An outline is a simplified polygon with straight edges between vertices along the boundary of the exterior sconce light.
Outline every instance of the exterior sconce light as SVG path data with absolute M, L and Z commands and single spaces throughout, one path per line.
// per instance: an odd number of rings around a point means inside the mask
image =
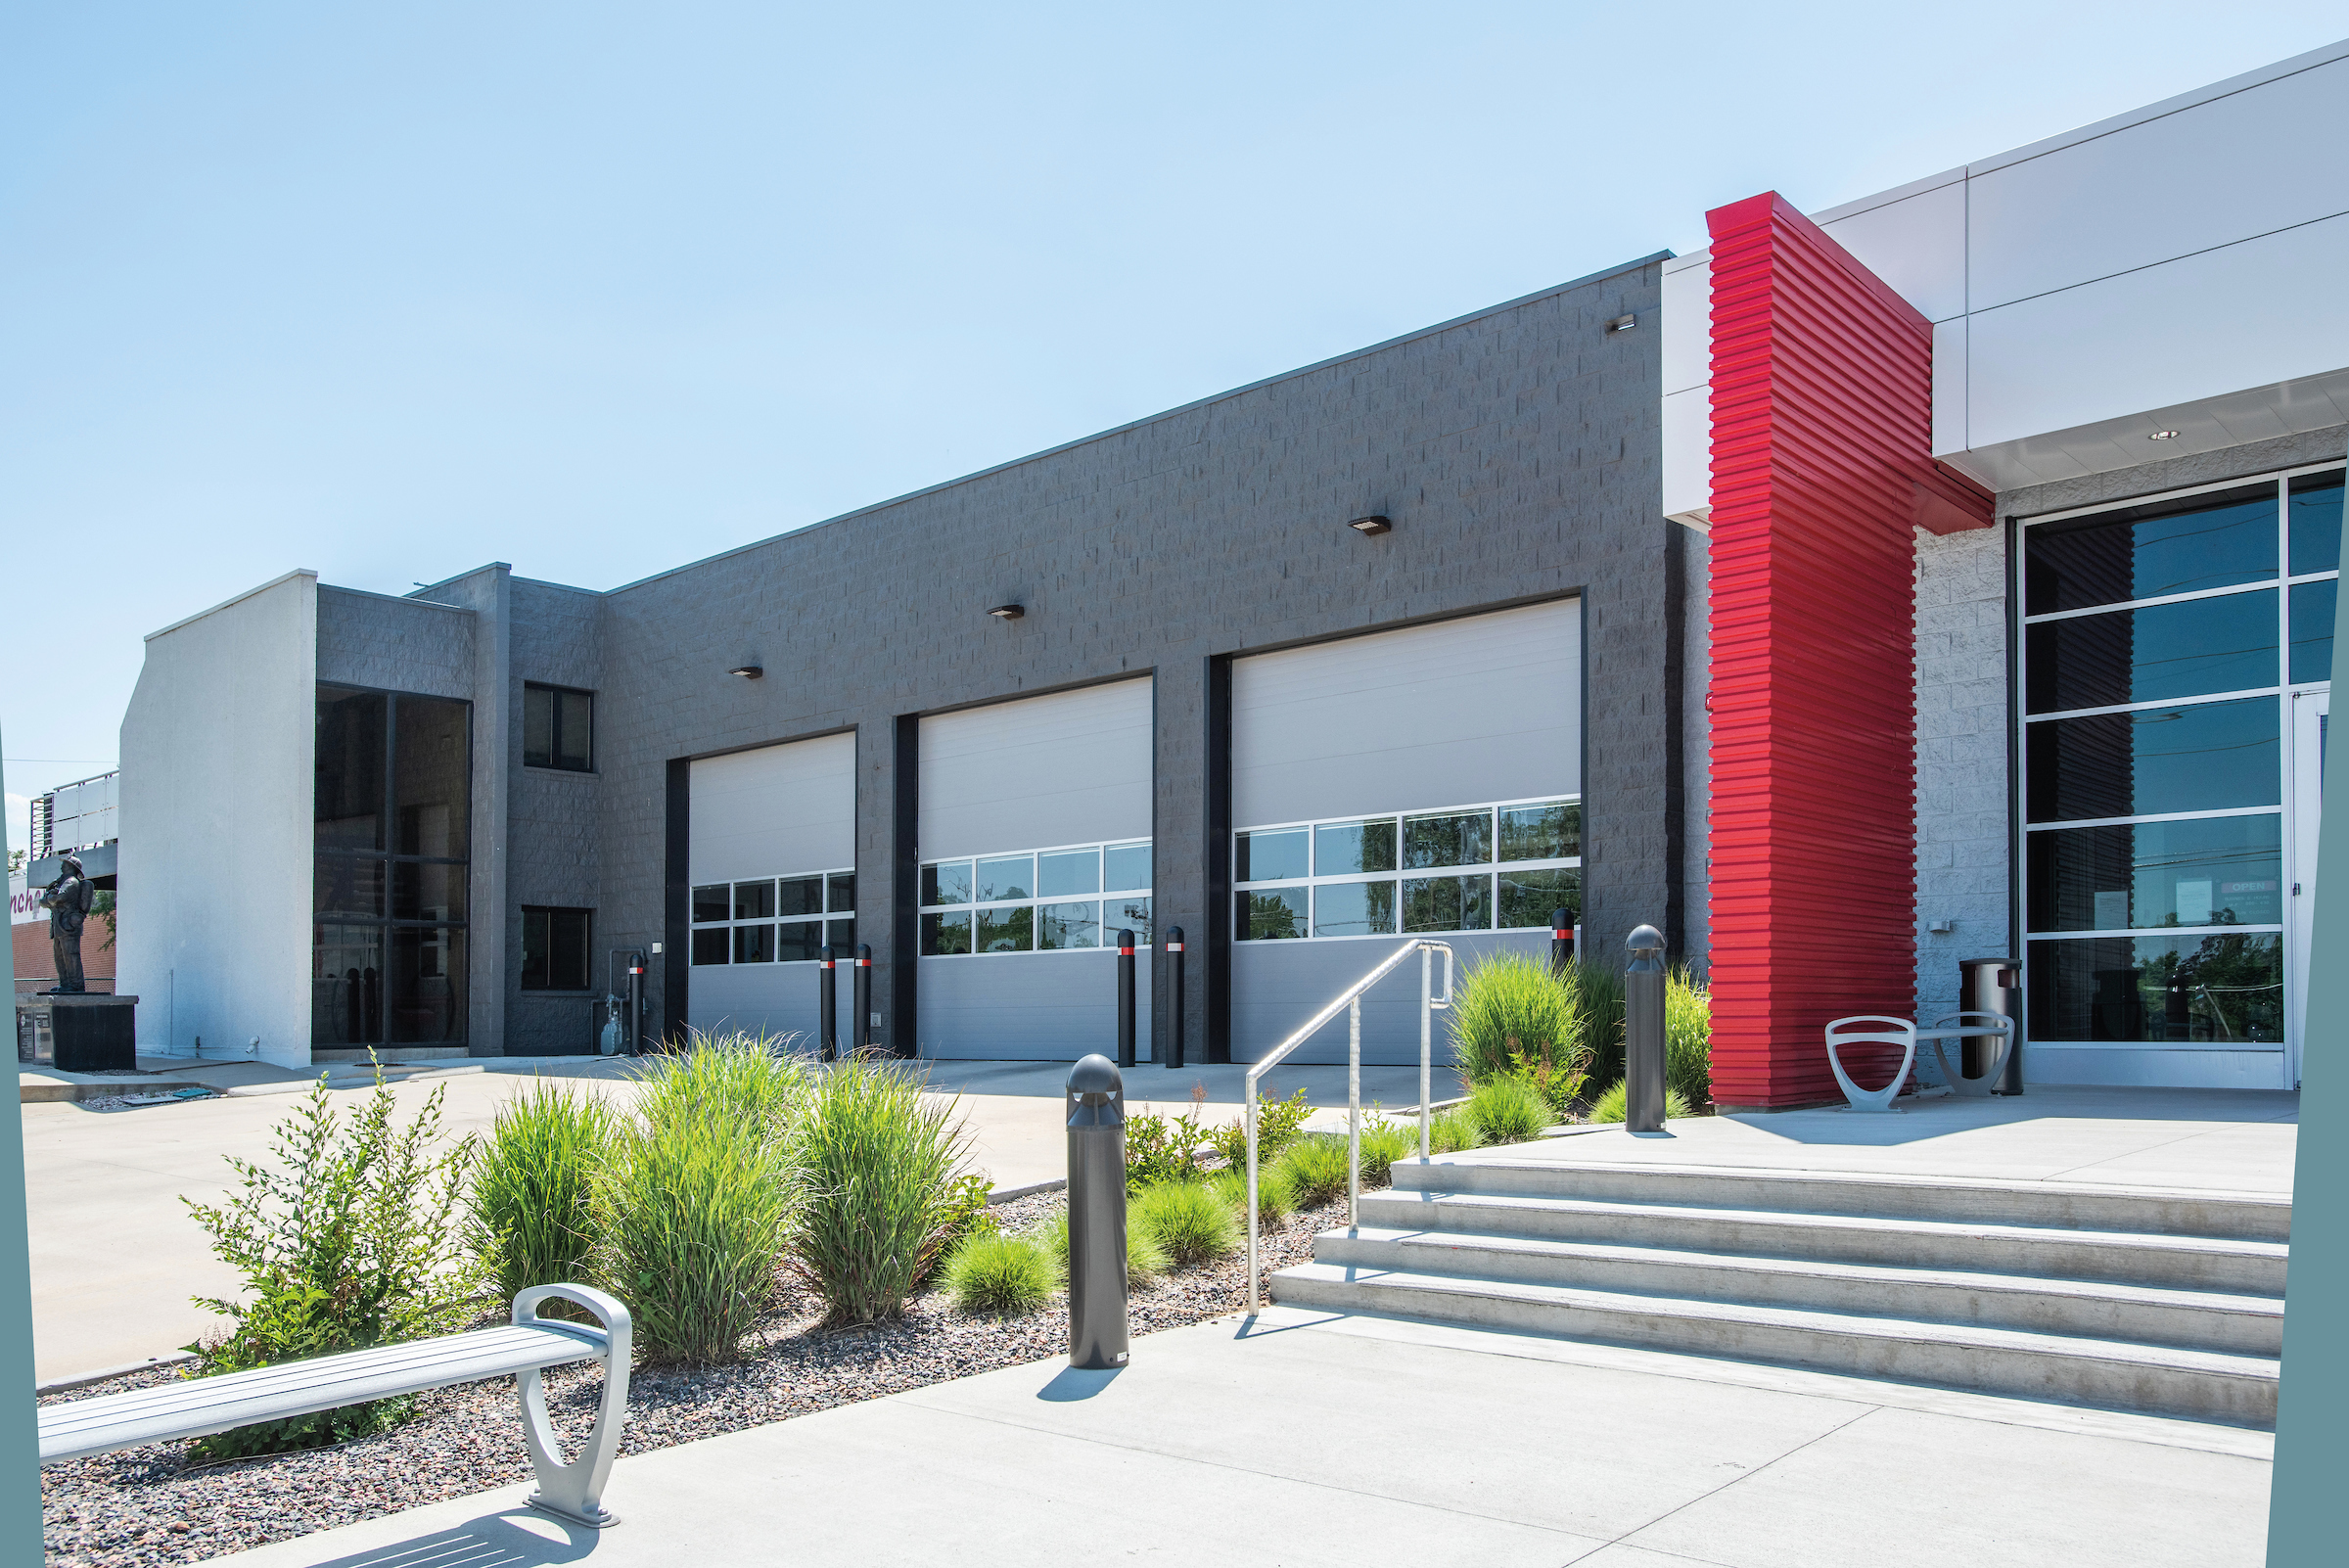
M 2176 430 L 2161 430 L 2149 434 L 2147 438 L 2156 441 L 2176 438 L 2181 433 Z
M 763 670 L 762 666 L 753 665 L 746 665 L 730 669 L 727 672 L 732 675 L 753 680 L 762 678 Z
M 1390 519 L 1382 515 L 1370 515 L 1350 520 L 1347 527 L 1366 536 L 1374 536 L 1391 532 L 1393 526 Z
M 1638 324 L 1636 314 L 1626 314 L 1609 320 L 1605 325 L 1605 334 L 1612 335 L 1632 330 Z
M 1011 603 L 990 608 L 986 613 L 991 617 L 1007 623 L 1024 619 L 1025 611 L 1023 604 Z

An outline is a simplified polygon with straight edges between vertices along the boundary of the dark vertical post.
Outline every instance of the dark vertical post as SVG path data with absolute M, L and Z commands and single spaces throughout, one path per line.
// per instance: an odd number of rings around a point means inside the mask
M 1563 975 L 1568 963 L 1575 955 L 1575 934 L 1567 908 L 1559 907 L 1553 910 L 1550 959 L 1551 973 Z
M 1116 979 L 1117 994 L 1117 1037 L 1118 1064 L 1122 1069 L 1135 1066 L 1135 1011 L 1134 936 L 1130 929 L 1122 929 L 1117 933 L 1118 950 Z
M 820 1059 L 826 1063 L 838 1060 L 837 999 L 836 989 L 836 952 L 833 946 L 826 945 L 821 948 L 819 970 L 819 1038 Z
M 869 944 L 858 944 L 854 964 L 852 992 L 853 1020 L 851 1034 L 859 1051 L 874 1043 L 872 1028 L 872 950 Z
M 917 987 L 919 943 L 919 880 L 918 830 L 920 774 L 918 715 L 896 715 L 892 740 L 892 784 L 889 879 L 890 891 L 886 952 L 888 956 L 889 1036 L 886 1042 L 870 1035 L 870 1006 L 860 1005 L 853 1035 L 856 1040 L 887 1044 L 895 1055 L 908 1059 L 918 1054 Z M 859 902 L 867 901 L 860 887 Z
M 627 969 L 627 1053 L 632 1056 L 642 1055 L 645 990 L 646 960 L 644 953 L 640 950 L 630 953 Z
M 1091 1053 L 1075 1065 L 1066 1084 L 1069 1246 L 1070 1361 L 1078 1369 L 1111 1369 L 1128 1364 L 1128 1349 L 1124 1104 L 1122 1075 L 1105 1057 Z
M 1633 955 L 1625 976 L 1626 1035 L 1626 1130 L 1634 1132 L 1662 1130 L 1666 1113 L 1665 970 L 1661 958 L 1664 940 L 1657 928 L 1642 924 L 1631 934 L 1627 942 Z
M 661 1040 L 683 1040 L 687 1032 L 690 962 L 690 845 L 691 762 L 686 759 L 672 759 L 667 762 L 663 931 L 660 948 L 663 972 Z M 641 1026 L 630 1035 L 629 1053 L 638 1055 L 643 1032 Z M 641 1009 L 634 1020 L 640 1026 L 645 1023 Z
M 1234 937 L 1234 902 L 1231 880 L 1231 664 L 1229 658 L 1207 659 L 1205 704 L 1203 874 L 1205 945 L 1203 951 L 1203 1061 L 1209 1065 L 1231 1061 L 1231 1019 L 1230 973 Z
M 1176 926 L 1169 929 L 1165 945 L 1169 993 L 1166 1006 L 1169 1029 L 1167 1049 L 1162 1053 L 1165 1067 L 1179 1069 L 1185 1067 L 1184 946 L 1182 927 Z

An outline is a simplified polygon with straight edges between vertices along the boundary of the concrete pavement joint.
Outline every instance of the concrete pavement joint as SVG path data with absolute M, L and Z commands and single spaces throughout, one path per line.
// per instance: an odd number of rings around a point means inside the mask
M 1607 1545 L 1638 1545 L 1630 1538 L 1652 1528 L 1707 1499 L 1763 1474 L 1804 1451 L 1836 1435 L 1885 1407 L 1871 1405 L 1829 1429 L 1800 1443 L 1768 1460 L 1661 1513 L 1629 1531 L 1612 1539 Z

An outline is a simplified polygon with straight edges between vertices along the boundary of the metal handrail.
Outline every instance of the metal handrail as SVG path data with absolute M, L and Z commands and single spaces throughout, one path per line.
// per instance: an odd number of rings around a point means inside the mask
M 1360 996 L 1415 951 L 1421 954 L 1420 1035 L 1419 1155 L 1423 1160 L 1429 1157 L 1430 1126 L 1432 1010 L 1451 1006 L 1454 953 L 1449 944 L 1425 939 L 1408 940 L 1390 956 L 1325 1005 L 1314 1016 L 1250 1069 L 1246 1076 L 1245 1106 L 1247 1160 L 1245 1194 L 1248 1222 L 1247 1264 L 1249 1290 L 1248 1311 L 1255 1312 L 1261 1304 L 1259 1258 L 1260 1249 L 1258 1080 L 1337 1015 L 1341 1008 L 1350 1009 L 1348 1225 L 1357 1223 L 1359 1201 L 1360 1111 L 1359 1102 Z M 1443 996 L 1433 995 L 1432 955 L 1440 949 L 1446 959 Z

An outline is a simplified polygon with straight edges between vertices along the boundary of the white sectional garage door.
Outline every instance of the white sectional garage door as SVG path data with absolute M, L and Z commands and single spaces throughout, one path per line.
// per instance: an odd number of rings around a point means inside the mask
M 849 951 L 854 945 L 855 736 L 841 734 L 695 761 L 691 765 L 690 849 L 692 895 L 687 1021 L 694 1030 L 802 1036 L 801 1045 L 811 1048 L 816 1038 L 819 1002 L 817 950 L 829 941 Z M 851 1031 L 847 964 L 836 974 L 843 1036 Z
M 918 847 L 922 867 L 921 959 L 917 981 L 919 1050 L 925 1056 L 989 1059 L 1072 1059 L 1116 1046 L 1114 932 L 1125 927 L 1148 941 L 1152 781 L 1152 684 L 1140 678 L 921 719 Z M 1148 954 L 1137 956 L 1137 1038 L 1145 1054 L 1149 1038 Z
M 1581 605 L 1565 600 L 1240 659 L 1232 667 L 1232 810 L 1234 845 L 1233 1059 L 1255 1060 L 1409 934 L 1441 937 L 1466 961 L 1497 948 L 1543 949 L 1552 907 L 1581 908 Z M 1364 1000 L 1365 1060 L 1416 1060 L 1416 964 L 1410 964 Z M 1304 1060 L 1342 1060 L 1347 1039 L 1342 1019 L 1305 1049 Z

